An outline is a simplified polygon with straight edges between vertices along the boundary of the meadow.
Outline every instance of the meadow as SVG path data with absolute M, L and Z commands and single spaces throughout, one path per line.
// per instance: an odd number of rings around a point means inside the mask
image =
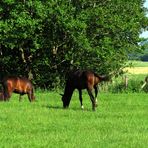
M 132 65 L 130 68 L 130 66 L 123 69 L 125 73 L 121 76 L 120 76 L 117 78 L 113 78 L 112 84 L 110 84 L 107 86 L 110 92 L 120 93 L 123 92 L 129 93 L 142 92 L 147 92 L 148 94 L 148 83 L 142 90 L 141 87 L 143 84 L 145 80 L 145 77 L 148 76 L 148 62 L 136 61 L 129 61 L 129 63 L 133 63 L 130 65 Z M 126 81 L 125 83 L 125 78 L 127 78 L 128 85 L 127 89 L 125 85 Z
M 143 147 L 141 148 L 147 147 L 148 143 L 148 122 L 147 118 L 148 108 L 148 101 L 146 93 L 138 93 L 124 94 L 126 93 L 119 94 L 105 93 L 101 92 L 98 97 L 99 99 L 99 105 L 95 112 L 92 110 L 90 100 L 86 92 L 87 91 L 83 91 L 83 96 L 84 110 L 81 110 L 77 91 L 74 92 L 69 109 L 63 109 L 60 95 L 61 91 L 59 92 L 36 92 L 36 102 L 32 103 L 29 102 L 27 96 L 23 96 L 22 102 L 19 102 L 18 95 L 14 94 L 11 98 L 10 102 L 0 102 L 0 147 L 7 147 L 11 148 L 16 147 L 23 147 L 27 148 L 34 147 L 49 147 L 72 148 L 79 147 L 84 148 L 97 147 L 102 148 L 106 147 L 112 148 L 116 147 L 121 148 L 125 148 L 132 147 L 136 148 Z
M 36 95 L 36 100 L 33 104 L 29 102 L 27 96 L 23 96 L 23 100 L 19 103 L 19 97 L 17 94 L 13 94 L 9 102 L 0 102 L 0 147 L 8 148 L 31 148 L 51 147 L 58 148 L 74 148 L 78 147 L 83 148 L 91 148 L 95 147 L 104 148 L 146 148 L 148 144 L 148 121 L 147 117 L 148 109 L 148 94 L 141 91 L 138 93 L 130 93 L 135 91 L 131 90 L 137 87 L 138 91 L 140 86 L 140 81 L 143 80 L 147 73 L 137 73 L 139 67 L 143 67 L 144 69 L 148 67 L 148 63 L 135 62 L 136 73 L 132 72 L 128 72 L 127 75 L 130 81 L 129 90 L 121 91 L 123 93 L 117 93 L 105 92 L 102 88 L 98 97 L 99 105 L 94 113 L 92 110 L 91 102 L 87 93 L 84 89 L 83 94 L 83 98 L 84 110 L 81 109 L 78 97 L 78 93 L 76 90 L 74 93 L 70 105 L 68 109 L 63 109 L 62 104 L 60 93 L 62 93 L 62 90 L 54 91 L 42 91 L 36 90 L 35 97 Z M 116 80 L 118 88 L 112 86 L 112 90 L 124 88 L 122 84 L 122 77 Z
M 148 74 L 148 62 L 136 61 L 130 61 L 127 63 L 131 63 L 132 66 L 131 67 L 127 67 L 124 69 L 129 75 L 133 74 L 136 75 L 141 74 L 145 75 L 143 74 Z

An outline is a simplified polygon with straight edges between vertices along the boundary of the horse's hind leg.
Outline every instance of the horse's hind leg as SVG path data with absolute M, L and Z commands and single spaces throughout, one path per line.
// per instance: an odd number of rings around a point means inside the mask
M 95 99 L 92 93 L 92 90 L 91 89 L 87 89 L 89 95 L 92 103 L 92 108 L 95 112 L 95 107 L 96 107 L 95 103 Z
M 27 93 L 29 101 L 32 102 L 35 100 L 35 95 L 34 97 L 33 91 L 29 91 L 31 92 L 28 92 L 28 95 Z
M 98 106 L 97 102 L 98 102 L 97 98 L 98 92 L 98 87 L 96 86 L 94 86 L 95 92 L 95 106 L 97 107 Z
M 30 91 L 27 95 L 28 95 L 28 98 L 30 102 L 32 102 L 31 95 Z
M 82 101 L 82 90 L 79 90 L 79 98 L 82 110 L 83 108 L 84 110 L 84 107 Z

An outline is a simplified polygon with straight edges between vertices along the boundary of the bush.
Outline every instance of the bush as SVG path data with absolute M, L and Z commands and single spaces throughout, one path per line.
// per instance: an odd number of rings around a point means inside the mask
M 148 91 L 148 83 L 142 90 L 141 87 L 144 82 L 141 82 L 143 81 L 136 79 L 132 78 L 128 80 L 128 85 L 126 86 L 124 81 L 122 80 L 124 79 L 115 79 L 113 82 L 113 83 L 108 84 L 108 88 L 107 88 L 109 92 L 116 93 L 138 93 L 143 91 L 147 93 Z M 103 85 L 103 86 L 101 86 L 102 91 L 104 91 L 104 86 L 105 88 L 107 87 Z

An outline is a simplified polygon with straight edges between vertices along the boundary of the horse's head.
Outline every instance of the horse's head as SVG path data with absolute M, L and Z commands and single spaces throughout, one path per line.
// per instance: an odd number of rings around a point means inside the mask
M 63 97 L 61 99 L 63 103 L 63 108 L 68 108 L 69 106 L 70 101 L 70 97 L 65 96 L 67 95 L 61 94 L 59 94 Z

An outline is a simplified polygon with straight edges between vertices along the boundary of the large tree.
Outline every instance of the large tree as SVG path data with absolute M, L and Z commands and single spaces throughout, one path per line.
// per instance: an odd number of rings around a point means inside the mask
M 0 5 L 0 68 L 1 72 L 0 77 L 7 74 L 24 75 L 33 79 L 36 84 L 43 87 L 55 87 L 60 83 L 62 79 L 69 70 L 74 68 L 91 69 L 100 73 L 108 74 L 109 72 L 113 71 L 117 74 L 125 65 L 125 63 L 128 59 L 128 55 L 132 53 L 141 51 L 141 47 L 138 43 L 140 42 L 139 34 L 143 31 L 142 30 L 147 28 L 148 19 L 145 15 L 147 11 L 143 6 L 144 0 L 128 0 L 130 1 L 122 0 L 97 0 L 99 1 L 93 0 L 46 0 L 42 1 L 38 0 L 24 0 L 20 1 L 14 0 L 1 0 Z

